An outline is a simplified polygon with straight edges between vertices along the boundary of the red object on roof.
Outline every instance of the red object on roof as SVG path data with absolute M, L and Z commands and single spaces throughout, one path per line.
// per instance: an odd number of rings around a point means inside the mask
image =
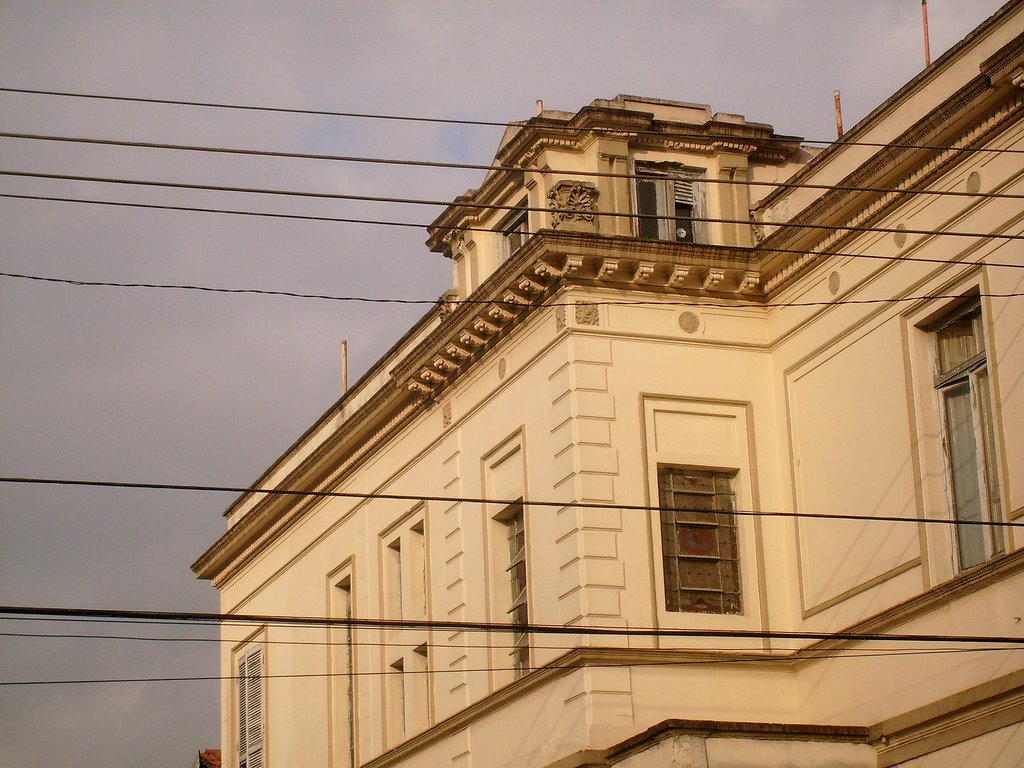
M 221 768 L 222 764 L 221 749 L 208 749 L 200 752 L 194 768 Z

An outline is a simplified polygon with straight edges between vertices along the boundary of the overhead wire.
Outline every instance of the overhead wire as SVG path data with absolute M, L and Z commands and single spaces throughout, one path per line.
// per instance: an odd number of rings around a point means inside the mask
M 746 655 L 708 659 L 603 661 L 588 660 L 582 664 L 573 662 L 521 667 L 524 672 L 564 669 L 611 668 L 718 666 L 736 664 L 769 666 L 792 663 L 792 658 L 750 653 Z M 509 667 L 486 666 L 466 668 L 386 669 L 363 671 L 349 671 L 298 673 L 265 673 L 261 675 L 245 675 L 246 679 L 258 678 L 262 680 L 283 679 L 319 679 L 375 677 L 385 677 L 393 675 L 423 675 L 509 672 Z M 239 680 L 238 675 L 189 675 L 185 676 L 164 676 L 30 680 L 0 680 L 1 687 L 168 682 L 222 682 Z M 974 653 L 1013 650 L 1001 648 L 977 648 L 973 649 L 932 649 L 913 651 L 890 651 L 832 654 L 826 658 L 835 660 L 888 657 L 898 657 L 958 653 Z
M 505 507 L 521 503 L 527 507 L 597 509 L 648 512 L 660 512 L 663 507 L 647 505 L 524 499 L 499 499 L 495 498 L 343 491 L 322 491 L 274 488 L 267 489 L 238 486 L 158 483 L 23 477 L 0 477 L 0 484 L 106 488 L 141 490 L 213 492 L 246 495 L 284 496 L 307 498 L 340 498 L 360 500 L 379 500 L 411 502 L 462 503 Z M 739 509 L 709 511 L 697 508 L 673 506 L 674 511 L 708 512 L 712 514 L 729 514 L 742 517 L 774 517 L 781 518 L 889 522 L 1009 528 L 1024 528 L 1024 522 L 980 520 L 956 520 L 885 515 L 868 516 L 840 513 L 795 512 Z
M 28 95 L 37 95 L 129 103 L 135 103 L 286 114 L 435 124 L 509 128 L 531 127 L 546 130 L 578 133 L 582 131 L 617 134 L 624 132 L 638 135 L 700 140 L 737 140 L 735 134 L 716 134 L 708 132 L 684 132 L 672 130 L 658 130 L 571 126 L 540 117 L 522 121 L 500 121 L 373 113 L 280 107 L 194 100 L 183 100 L 23 88 L 0 86 L 0 92 Z M 829 146 L 940 150 L 953 150 L 969 152 L 997 152 L 1023 154 L 1024 150 L 1003 148 L 991 149 L 968 147 L 964 148 L 929 144 L 843 140 L 837 141 L 773 135 L 757 137 L 756 141 L 783 143 L 823 144 Z
M 445 169 L 535 173 L 558 175 L 571 175 L 584 178 L 604 178 L 634 180 L 651 177 L 641 173 L 627 173 L 576 169 L 540 168 L 492 164 L 468 163 L 316 153 L 307 153 L 168 143 L 10 132 L 0 132 L 0 138 L 143 149 L 150 149 L 285 159 L 293 159 Z M 867 186 L 802 182 L 769 181 L 714 178 L 699 178 L 701 184 L 829 191 L 856 192 L 886 194 L 925 195 L 987 199 L 1024 199 L 1024 194 L 994 192 Z
M 510 643 L 422 642 L 418 639 L 401 642 L 387 642 L 362 639 L 342 640 L 299 640 L 260 638 L 252 641 L 254 645 L 269 646 L 308 646 L 330 648 L 362 647 L 369 648 L 426 648 L 438 650 L 464 649 L 479 650 L 512 650 L 522 646 Z M 75 633 L 15 632 L 0 632 L 0 637 L 32 639 L 60 639 L 172 643 L 211 643 L 237 645 L 237 639 L 224 637 L 163 637 L 132 635 L 110 635 Z M 988 647 L 972 648 L 910 648 L 894 646 L 890 648 L 875 648 L 863 651 L 850 648 L 843 649 L 843 654 L 850 656 L 869 656 L 881 653 L 916 655 L 1014 650 L 1023 650 L 1019 647 L 1007 648 Z M 837 653 L 833 649 L 806 647 L 772 647 L 772 653 L 803 653 L 814 657 L 819 654 L 823 657 L 833 656 Z M 535 648 L 546 651 L 567 651 L 597 648 L 602 650 L 615 649 L 615 646 L 544 645 Z M 749 652 L 749 649 L 717 646 L 713 647 L 702 646 L 694 650 L 711 653 Z
M 0 615 L 31 619 L 42 617 L 113 618 L 129 623 L 137 619 L 144 621 L 227 621 L 264 626 L 344 627 L 401 630 L 446 630 L 462 632 L 503 633 L 567 636 L 690 638 L 781 640 L 815 640 L 861 642 L 930 643 L 1001 644 L 1024 647 L 1024 636 L 992 635 L 949 635 L 941 634 L 795 630 L 797 631 L 738 629 L 588 626 L 475 621 L 394 619 L 351 617 L 326 617 L 271 614 L 76 608 L 46 606 L 0 605 Z
M 0 176 L 147 187 L 236 193 L 250 195 L 261 195 L 393 204 L 447 207 L 451 206 L 476 210 L 514 211 L 577 214 L 576 209 L 525 206 L 505 203 L 453 202 L 441 200 L 324 192 L 308 192 L 267 188 L 260 188 L 108 177 L 0 170 Z M 738 224 L 795 229 L 808 229 L 828 231 L 886 233 L 908 235 L 947 236 L 1010 240 L 1024 240 L 1024 234 L 968 232 L 953 230 L 931 230 L 900 227 L 877 227 L 858 225 L 840 225 L 787 221 L 759 220 L 690 216 L 690 222 Z M 677 216 L 616 211 L 595 212 L 593 216 L 600 217 L 676 221 Z
M 85 280 L 0 271 L 0 278 L 6 278 L 83 287 L 98 287 L 176 290 L 220 294 L 276 296 L 282 297 L 354 303 L 411 305 L 433 305 L 441 303 L 452 306 L 470 305 L 487 306 L 499 306 L 521 309 L 527 305 L 502 300 L 462 299 L 410 299 L 391 297 L 348 296 L 269 289 L 217 287 L 188 284 L 126 282 Z M 768 308 L 785 308 L 870 304 L 888 304 L 961 297 L 953 294 L 929 294 L 875 299 L 856 299 L 844 298 L 827 301 L 754 303 L 748 302 L 738 305 L 725 305 L 720 302 L 684 300 L 610 300 L 588 299 L 584 304 L 596 306 L 677 306 L 702 307 L 744 306 Z M 979 298 L 1024 298 L 1024 292 L 976 293 Z M 575 307 L 579 301 L 566 302 L 547 302 L 535 308 L 558 307 Z M 1024 266 L 1020 265 L 996 265 L 985 263 L 986 266 Z

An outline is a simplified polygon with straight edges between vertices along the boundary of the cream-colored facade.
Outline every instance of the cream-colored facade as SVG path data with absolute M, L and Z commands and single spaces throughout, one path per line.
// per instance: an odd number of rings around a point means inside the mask
M 571 113 L 546 111 L 508 131 L 483 185 L 456 200 L 431 228 L 428 246 L 454 263 L 454 289 L 253 485 L 336 493 L 335 497 L 247 494 L 227 510 L 228 530 L 192 567 L 217 587 L 226 613 L 405 621 L 388 627 L 224 626 L 222 660 L 222 694 L 222 744 L 228 766 L 410 766 L 1018 766 L 1024 759 L 1024 650 L 1020 646 L 851 638 L 846 635 L 1024 636 L 1024 528 L 989 523 L 1024 523 L 1024 299 L 1023 294 L 1024 3 L 1013 1 L 823 152 L 761 124 L 692 104 L 620 96 Z M 550 625 L 566 633 L 473 631 L 459 622 Z

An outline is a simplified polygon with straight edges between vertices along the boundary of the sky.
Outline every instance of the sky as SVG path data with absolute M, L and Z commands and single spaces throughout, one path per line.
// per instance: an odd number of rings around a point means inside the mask
M 550 109 L 574 111 L 593 100 L 623 93 L 698 102 L 810 139 L 834 138 L 833 90 L 842 91 L 845 124 L 851 126 L 923 68 L 919 0 L 783 0 L 358 2 L 0 1 L 0 87 L 349 112 L 507 121 L 530 118 L 538 98 Z M 422 306 L 346 303 L 279 297 L 60 285 L 0 276 L 0 476 L 247 486 L 340 396 L 340 344 L 347 339 L 354 381 L 427 309 Z M 79 280 L 173 283 L 432 301 L 451 285 L 451 264 L 426 248 L 423 227 L 389 227 L 0 198 L 0 271 Z M 226 528 L 221 514 L 233 496 L 213 493 L 42 487 L 0 483 L 0 601 L 2 605 L 216 611 L 217 592 L 188 567 Z M 0 193 L 429 223 L 441 209 L 16 177 L 11 171 L 447 200 L 478 184 L 483 172 L 220 155 L 0 138 Z M 0 92 L 0 132 L 471 163 L 491 162 L 501 129 L 118 102 Z M 0 765 L 189 767 L 199 749 L 219 746 L 218 683 L 209 681 L 0 686 Z M 0 682 L 218 675 L 216 636 L 208 629 L 0 619 Z M 999 7 L 997 0 L 929 0 L 931 48 L 935 58 Z M 162 641 L 14 635 L 145 635 Z

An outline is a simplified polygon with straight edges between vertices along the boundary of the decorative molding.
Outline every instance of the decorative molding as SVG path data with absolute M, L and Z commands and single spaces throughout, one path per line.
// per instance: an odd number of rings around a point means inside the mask
M 692 269 L 690 266 L 674 265 L 668 281 L 668 284 L 672 286 L 681 286 L 687 279 Z
M 547 196 L 547 205 L 551 212 L 551 225 L 553 229 L 557 229 L 565 223 L 579 223 L 590 225 L 585 228 L 592 231 L 597 209 L 597 202 L 598 190 L 594 184 L 580 181 L 560 181 L 551 188 Z
M 760 273 L 755 271 L 748 271 L 741 274 L 737 290 L 741 293 L 753 293 L 758 287 L 760 283 Z
M 574 276 L 578 274 L 584 264 L 583 258 L 578 256 L 567 256 L 563 270 L 563 275 L 568 276 Z
M 775 292 L 791 279 L 820 259 L 828 256 L 821 252 L 837 250 L 842 243 L 860 236 L 860 232 L 851 232 L 845 228 L 868 226 L 904 199 L 906 192 L 918 189 L 952 163 L 963 157 L 963 150 L 975 144 L 1024 108 L 1024 94 L 1018 93 L 998 107 L 985 118 L 946 143 L 945 148 L 937 151 L 926 161 L 915 165 L 915 170 L 898 181 L 887 184 L 895 190 L 882 194 L 853 215 L 834 223 L 837 229 L 819 239 L 814 245 L 802 249 L 805 253 L 792 261 L 765 282 L 763 291 L 767 294 Z M 857 193 L 837 192 L 823 196 L 806 208 L 796 217 L 789 219 L 793 223 L 812 221 L 819 223 L 826 220 L 826 211 Z M 872 171 L 876 174 L 893 167 L 894 158 L 886 156 L 882 169 L 873 168 L 871 163 L 881 163 L 881 158 L 877 155 L 841 181 L 844 186 L 863 186 L 872 184 Z M 779 230 L 760 244 L 759 249 L 766 253 L 772 253 L 772 246 L 782 243 L 792 246 L 793 228 L 785 228 L 786 231 Z M 909 132 L 897 141 L 913 143 L 914 132 Z
M 635 270 L 633 276 L 633 281 L 637 283 L 645 283 L 649 281 L 654 274 L 655 266 L 654 262 L 640 261 Z
M 458 291 L 451 289 L 443 292 L 438 300 L 438 307 L 442 316 L 446 317 L 452 314 L 458 306 L 459 296 Z
M 577 324 L 595 326 L 599 325 L 599 309 L 596 304 L 585 302 L 577 302 L 575 306 L 575 320 Z
M 564 330 L 566 326 L 566 313 L 564 305 L 559 305 L 555 307 L 555 318 L 556 332 Z
M 600 263 L 597 274 L 597 278 L 603 280 L 607 280 L 613 277 L 618 270 L 619 264 L 619 259 L 615 258 L 603 258 Z
M 721 284 L 725 277 L 725 270 L 720 268 L 715 268 L 713 267 L 708 269 L 702 283 L 702 288 L 707 291 L 715 290 Z

